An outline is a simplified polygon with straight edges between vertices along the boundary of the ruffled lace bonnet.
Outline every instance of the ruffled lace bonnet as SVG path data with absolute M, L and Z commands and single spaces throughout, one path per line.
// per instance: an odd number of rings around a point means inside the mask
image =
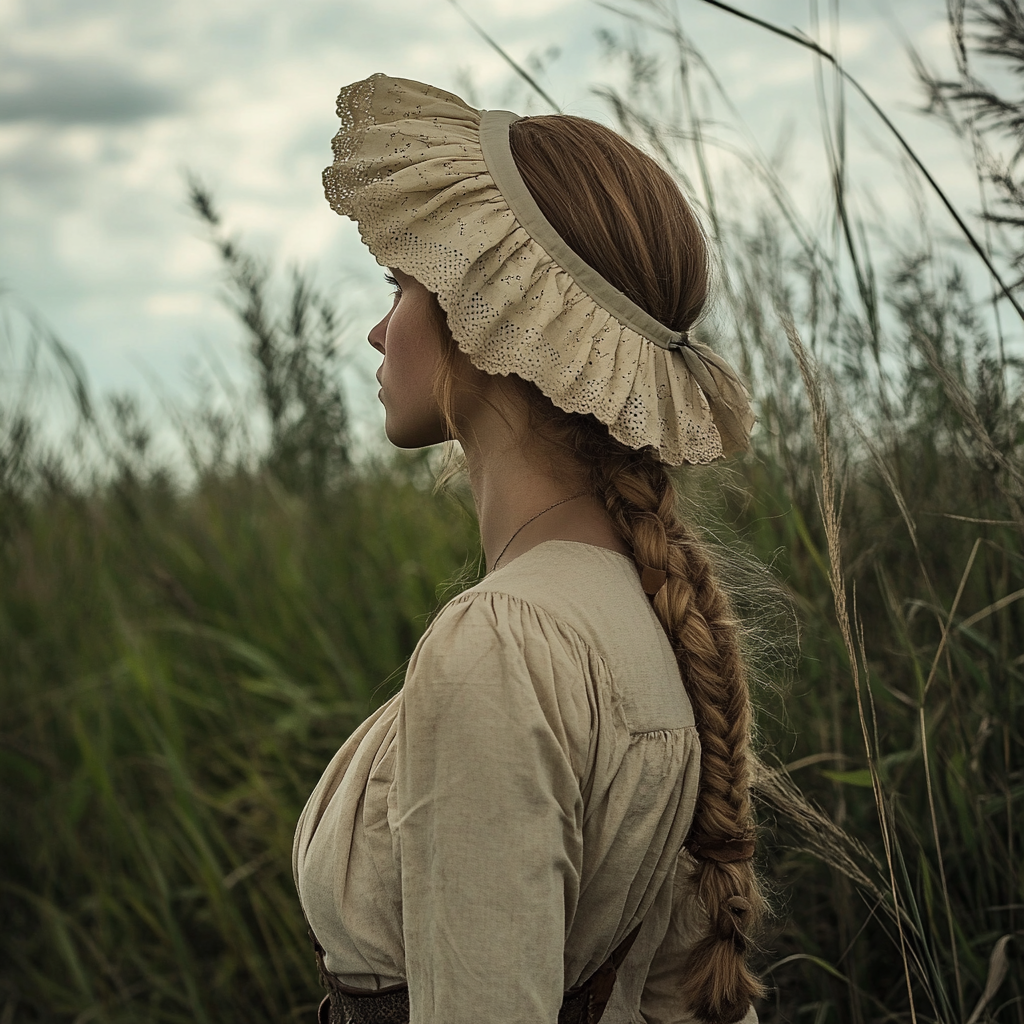
M 532 382 L 561 410 L 595 415 L 618 441 L 637 450 L 651 445 L 666 464 L 706 463 L 745 447 L 754 418 L 745 389 L 730 366 L 709 348 L 660 324 L 575 254 L 543 215 L 519 174 L 509 149 L 508 126 L 520 117 L 507 111 L 476 110 L 451 93 L 417 82 L 378 75 L 342 88 L 336 107 L 342 126 L 333 141 L 334 163 L 323 172 L 325 194 L 333 209 L 357 222 L 362 239 L 381 265 L 400 269 L 436 294 L 456 343 L 478 368 L 490 374 L 515 374 Z

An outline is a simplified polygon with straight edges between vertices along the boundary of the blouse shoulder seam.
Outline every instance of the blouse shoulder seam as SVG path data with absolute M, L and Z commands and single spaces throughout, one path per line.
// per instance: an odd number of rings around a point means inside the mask
M 599 663 L 610 686 L 617 692 L 616 681 L 607 660 L 600 651 L 596 650 L 574 626 L 535 601 L 510 593 L 505 590 L 476 590 L 472 588 L 458 595 L 445 604 L 441 611 L 431 624 L 430 630 L 438 623 L 447 609 L 466 605 L 478 599 L 497 596 L 519 605 L 528 607 L 536 614 L 542 616 L 569 634 L 587 656 Z M 626 726 L 624 731 L 630 742 L 657 738 L 689 731 L 697 733 L 695 721 L 677 727 L 646 730 L 635 730 L 628 727 L 628 720 L 624 719 Z
M 526 606 L 571 634 L 578 644 L 591 656 L 599 661 L 611 679 L 611 671 L 604 656 L 591 645 L 573 625 L 536 602 L 502 590 L 476 590 L 470 589 L 458 595 L 444 605 L 431 627 L 438 621 L 449 608 L 468 603 L 489 596 L 498 596 L 522 606 Z

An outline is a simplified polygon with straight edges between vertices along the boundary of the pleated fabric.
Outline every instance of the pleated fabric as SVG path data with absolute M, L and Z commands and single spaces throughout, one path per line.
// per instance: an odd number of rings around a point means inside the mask
M 707 463 L 746 446 L 753 419 L 746 390 L 726 362 L 705 345 L 693 342 L 672 350 L 662 346 L 670 332 L 592 271 L 586 290 L 533 235 L 522 211 L 536 204 L 523 196 L 518 219 L 500 190 L 481 144 L 481 128 L 492 114 L 507 133 L 508 112 L 476 111 L 455 95 L 419 82 L 376 75 L 342 89 L 336 106 L 342 127 L 333 141 L 334 161 L 323 173 L 325 193 L 332 208 L 356 221 L 364 242 L 381 265 L 401 269 L 437 295 L 457 344 L 478 368 L 495 375 L 515 374 L 532 382 L 563 411 L 594 414 L 617 440 L 635 449 L 653 447 L 666 464 Z

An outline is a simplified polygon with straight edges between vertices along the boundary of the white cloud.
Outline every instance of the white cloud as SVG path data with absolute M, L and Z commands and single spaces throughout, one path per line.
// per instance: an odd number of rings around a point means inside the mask
M 338 292 L 365 318 L 379 289 L 373 261 L 360 250 L 354 226 L 332 214 L 323 201 L 319 179 L 336 125 L 332 103 L 340 85 L 378 70 L 419 78 L 458 91 L 464 74 L 475 84 L 481 105 L 543 110 L 542 105 L 445 0 L 395 0 L 383 6 L 356 0 L 299 0 L 286 6 L 274 0 L 175 0 L 144 6 L 132 0 L 0 0 L 0 45 L 21 63 L 0 61 L 0 112 L 49 68 L 51 92 L 35 93 L 40 104 L 61 82 L 81 85 L 85 125 L 0 122 L 0 276 L 41 307 L 84 358 L 99 384 L 126 387 L 138 376 L 129 354 L 138 351 L 170 378 L 185 353 L 222 344 L 229 353 L 235 336 L 216 303 L 218 274 L 215 256 L 186 205 L 183 172 L 191 169 L 212 186 L 229 230 L 279 262 L 319 263 L 322 281 L 338 281 Z M 812 197 L 820 193 L 820 145 L 809 56 L 696 0 L 680 0 L 686 26 L 725 80 L 760 145 L 770 150 L 787 115 L 798 118 L 788 175 Z M 563 53 L 540 78 L 556 98 L 572 111 L 610 121 L 605 106 L 589 93 L 590 85 L 623 74 L 606 61 L 592 35 L 597 23 L 617 25 L 615 17 L 582 0 L 464 0 L 467 10 L 518 59 L 557 45 Z M 867 0 L 849 0 L 842 28 L 842 53 L 887 104 L 907 100 L 909 87 L 899 43 Z M 915 0 L 899 7 L 909 35 L 930 52 L 945 45 L 935 0 Z M 759 0 L 749 8 L 784 24 L 807 23 L 803 0 Z M 899 188 L 891 176 L 876 181 L 889 205 Z M 945 168 L 941 145 L 934 140 L 934 160 Z M 117 107 L 119 88 L 136 99 Z

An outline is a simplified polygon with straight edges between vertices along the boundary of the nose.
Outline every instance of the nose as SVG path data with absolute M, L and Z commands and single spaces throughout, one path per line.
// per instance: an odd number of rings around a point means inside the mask
M 385 352 L 385 346 L 387 327 L 391 314 L 390 310 L 369 332 L 367 338 L 370 345 L 376 350 L 383 355 Z

